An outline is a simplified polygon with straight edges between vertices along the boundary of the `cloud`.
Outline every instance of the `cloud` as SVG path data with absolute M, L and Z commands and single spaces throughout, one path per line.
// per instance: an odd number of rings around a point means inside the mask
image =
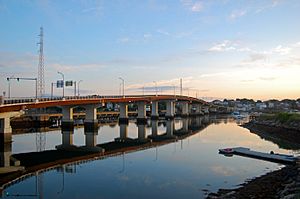
M 237 44 L 229 40 L 224 40 L 223 42 L 215 44 L 215 45 L 208 49 L 208 51 L 213 52 L 224 52 L 229 51 L 236 50 Z
M 245 10 L 234 10 L 234 12 L 233 10 L 229 16 L 230 19 L 233 20 L 234 20 L 247 14 L 247 11 Z
M 144 39 L 148 39 L 152 37 L 152 34 L 148 33 L 147 33 L 143 35 Z
M 121 43 L 127 43 L 131 40 L 130 39 L 129 37 L 125 37 L 118 39 L 118 42 Z
M 286 55 L 290 53 L 291 49 L 292 48 L 286 47 L 281 46 L 283 45 L 278 45 L 278 46 L 272 49 L 271 52 L 273 52 L 277 53 L 281 55 Z
M 260 80 L 267 81 L 272 81 L 277 79 L 277 77 L 269 76 L 265 77 L 259 77 Z
M 251 57 L 247 60 L 245 61 L 247 62 L 254 62 L 262 60 L 266 60 L 267 58 L 267 57 L 266 53 L 256 53 L 248 55 Z
M 189 10 L 193 12 L 199 12 L 203 10 L 203 2 L 199 0 L 195 1 L 191 0 L 181 0 L 181 3 Z
M 157 32 L 163 35 L 169 36 L 170 34 L 170 33 L 164 30 L 160 29 L 158 29 Z

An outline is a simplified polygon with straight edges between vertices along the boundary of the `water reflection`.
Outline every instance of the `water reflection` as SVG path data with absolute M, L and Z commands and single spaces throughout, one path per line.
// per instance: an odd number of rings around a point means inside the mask
M 62 163 L 51 168 L 55 169 L 39 173 L 40 177 L 26 177 L 14 184 L 4 186 L 5 191 L 12 193 L 34 193 L 36 186 L 35 180 L 44 182 L 40 185 L 45 189 L 39 191 L 37 195 L 44 195 L 44 198 L 68 198 L 72 197 L 83 198 L 135 198 L 141 195 L 145 198 L 183 198 L 200 198 L 204 196 L 202 189 L 214 191 L 220 188 L 230 188 L 243 182 L 248 178 L 263 174 L 271 170 L 279 169 L 280 165 L 272 163 L 240 157 L 227 158 L 218 154 L 218 148 L 242 146 L 261 150 L 272 150 L 284 153 L 290 153 L 294 151 L 281 149 L 274 143 L 264 140 L 245 129 L 238 126 L 234 120 L 226 118 L 208 117 L 196 117 L 194 118 L 184 118 L 180 120 L 170 120 L 164 121 L 154 120 L 146 124 L 136 124 L 131 122 L 127 125 L 123 124 L 114 127 L 102 126 L 94 131 L 84 131 L 84 129 L 65 130 L 52 132 L 46 132 L 47 140 L 47 150 L 36 154 L 44 154 L 55 153 L 54 147 L 60 144 L 61 149 L 70 149 L 83 151 L 93 149 L 105 149 L 106 152 L 110 152 L 112 146 L 116 148 L 123 147 L 124 151 L 118 156 L 97 160 L 92 157 L 91 161 L 79 160 L 73 163 Z M 1 143 L 1 168 L 12 167 L 9 163 L 12 157 L 20 157 L 20 155 L 12 152 L 12 148 L 19 144 L 20 137 L 34 138 L 35 134 L 25 134 L 17 138 L 15 142 L 7 144 Z M 145 142 L 150 148 L 126 154 L 127 141 L 131 147 L 145 146 Z M 123 142 L 115 142 L 115 138 L 123 140 Z M 174 142 L 174 138 L 178 138 L 179 142 Z M 164 143 L 169 140 L 173 140 L 167 144 Z M 68 154 L 66 151 L 58 154 Z M 148 137 L 152 138 L 152 144 L 150 141 Z M 52 140 L 47 138 L 52 136 Z M 63 157 L 63 161 L 68 161 Z

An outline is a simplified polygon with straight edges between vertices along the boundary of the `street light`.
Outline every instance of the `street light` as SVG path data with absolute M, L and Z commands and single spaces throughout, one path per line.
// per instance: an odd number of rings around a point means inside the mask
M 125 98 L 125 92 L 124 94 L 125 84 L 125 80 L 121 77 L 118 78 L 122 81 L 123 88 L 122 86 L 122 90 L 123 98 Z
M 63 98 L 64 96 L 64 74 L 63 73 L 58 71 L 57 73 L 61 75 L 62 75 L 63 81 Z
M 78 98 L 80 95 L 80 89 L 79 88 L 80 82 L 84 81 L 83 80 L 79 80 L 78 83 L 77 87 L 78 85 Z
M 155 87 L 156 95 L 157 97 L 157 82 L 155 81 L 152 82 L 155 83 Z
M 12 77 L 8 77 L 7 80 L 9 83 L 11 79 L 16 79 L 17 81 L 24 80 L 31 80 L 35 81 L 35 99 L 37 99 L 37 78 L 29 78 L 17 77 L 19 78 Z M 9 99 L 10 97 L 10 82 L 9 84 Z

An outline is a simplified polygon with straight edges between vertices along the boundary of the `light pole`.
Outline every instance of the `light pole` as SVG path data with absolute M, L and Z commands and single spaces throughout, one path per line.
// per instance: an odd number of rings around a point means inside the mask
M 118 78 L 122 81 L 122 87 L 123 85 L 122 90 L 123 98 L 125 98 L 125 92 L 124 94 L 125 84 L 125 80 L 121 77 Z
M 12 77 L 8 77 L 7 80 L 8 81 L 10 81 L 10 79 L 16 79 L 17 81 L 22 80 L 34 80 L 35 82 L 35 99 L 37 99 L 37 78 L 25 78 L 19 77 L 21 78 L 17 77 L 19 78 Z M 9 98 L 10 96 L 10 83 L 9 85 Z
M 155 81 L 152 82 L 155 83 L 155 87 L 156 95 L 157 97 L 157 82 Z
M 64 97 L 64 83 L 65 85 L 64 80 L 64 74 L 63 73 L 58 71 L 57 73 L 61 75 L 62 75 L 63 81 L 63 99 Z
M 78 89 L 78 98 L 80 95 L 80 89 L 79 88 L 80 82 L 84 81 L 83 80 L 79 80 L 77 85 Z

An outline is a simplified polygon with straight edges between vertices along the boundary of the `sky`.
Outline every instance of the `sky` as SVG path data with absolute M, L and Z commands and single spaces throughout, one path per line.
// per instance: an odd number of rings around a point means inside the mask
M 6 0 L 0 0 L 0 95 L 4 92 L 8 96 L 8 84 L 7 77 L 37 77 L 38 65 L 38 47 L 40 26 L 44 27 L 45 91 L 46 95 L 50 95 L 52 83 L 61 79 L 60 71 L 64 74 L 66 80 L 80 82 L 80 95 L 98 94 L 103 95 L 120 95 L 121 82 L 120 77 L 125 80 L 125 94 L 155 94 L 157 88 L 159 94 L 180 94 L 180 78 L 183 83 L 183 94 L 206 99 L 233 99 L 237 98 L 268 99 L 300 98 L 300 1 L 296 0 L 145 0 Z M 35 95 L 35 83 L 31 81 L 20 81 L 10 80 L 11 97 L 29 97 Z M 74 95 L 74 87 L 66 87 L 65 95 Z M 53 88 L 54 95 L 62 96 L 62 89 Z

